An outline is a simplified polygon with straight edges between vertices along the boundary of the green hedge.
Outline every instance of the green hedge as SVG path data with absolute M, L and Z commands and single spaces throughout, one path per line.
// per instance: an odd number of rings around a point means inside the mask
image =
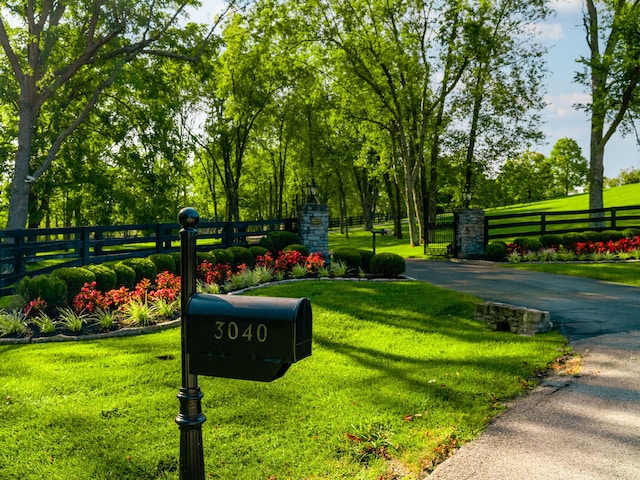
M 90 283 L 96 280 L 96 275 L 89 269 L 81 267 L 63 267 L 52 272 L 53 275 L 63 280 L 67 287 L 67 300 L 70 305 L 74 298 L 81 290 L 85 283 Z
M 406 271 L 406 263 L 404 258 L 397 254 L 387 252 L 383 252 L 372 256 L 370 264 L 372 273 L 382 275 L 391 278 L 396 277 L 402 274 Z

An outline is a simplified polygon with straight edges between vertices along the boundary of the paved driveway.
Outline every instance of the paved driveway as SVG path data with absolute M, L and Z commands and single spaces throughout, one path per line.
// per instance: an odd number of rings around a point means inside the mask
M 475 295 L 483 299 L 544 310 L 550 312 L 552 322 L 571 341 L 607 334 L 620 333 L 640 330 L 640 288 L 589 279 L 499 267 L 487 262 L 456 262 L 407 260 L 407 276 L 439 286 Z

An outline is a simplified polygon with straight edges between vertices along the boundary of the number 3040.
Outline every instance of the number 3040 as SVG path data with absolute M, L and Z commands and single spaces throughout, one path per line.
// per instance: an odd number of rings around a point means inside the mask
M 227 339 L 232 340 L 243 340 L 249 342 L 257 341 L 261 343 L 266 342 L 268 334 L 267 326 L 263 324 L 250 324 L 243 329 L 239 327 L 236 322 L 232 322 L 216 321 L 215 339 L 219 340 Z

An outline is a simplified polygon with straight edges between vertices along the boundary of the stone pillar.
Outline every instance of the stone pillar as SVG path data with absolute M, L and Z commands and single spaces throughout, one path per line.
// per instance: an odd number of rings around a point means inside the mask
M 298 232 L 303 245 L 308 249 L 309 253 L 319 252 L 327 262 L 329 260 L 328 239 L 329 217 L 329 209 L 328 205 L 311 203 L 307 203 L 298 207 Z
M 455 235 L 456 257 L 465 259 L 482 258 L 485 254 L 485 246 L 484 211 L 481 209 L 467 209 L 457 212 L 456 217 Z

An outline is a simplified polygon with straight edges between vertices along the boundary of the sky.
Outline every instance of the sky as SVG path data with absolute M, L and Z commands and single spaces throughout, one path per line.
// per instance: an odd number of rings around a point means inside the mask
M 547 88 L 546 102 L 547 106 L 542 113 L 543 124 L 542 129 L 546 137 L 545 142 L 531 148 L 547 156 L 558 139 L 566 137 L 574 139 L 582 149 L 582 155 L 588 159 L 590 127 L 587 115 L 572 106 L 577 103 L 587 103 L 590 99 L 584 86 L 574 83 L 574 77 L 580 66 L 576 61 L 579 57 L 589 55 L 582 23 L 582 12 L 584 0 L 551 0 L 551 6 L 557 13 L 546 22 L 538 26 L 539 38 L 548 48 L 547 63 L 549 74 L 546 82 Z M 605 149 L 604 170 L 607 177 L 617 177 L 621 170 L 633 168 L 640 169 L 640 150 L 634 135 L 623 137 L 617 132 L 608 143 Z M 203 6 L 198 12 L 198 20 L 211 19 L 224 3 L 223 0 L 203 0 Z
M 551 2 L 557 14 L 540 27 L 540 38 L 549 48 L 547 59 L 550 75 L 547 81 L 548 93 L 546 97 L 547 107 L 543 112 L 543 130 L 547 135 L 546 144 L 536 146 L 535 150 L 548 156 L 557 139 L 568 137 L 577 141 L 585 158 L 589 158 L 589 122 L 586 114 L 573 108 L 574 103 L 590 101 L 584 86 L 574 83 L 573 79 L 580 66 L 576 61 L 578 57 L 589 55 L 582 23 L 582 10 L 583 0 L 555 0 Z M 622 169 L 640 168 L 640 148 L 636 144 L 635 135 L 629 135 L 624 139 L 618 132 L 608 143 L 605 149 L 604 168 L 606 177 L 616 177 Z

